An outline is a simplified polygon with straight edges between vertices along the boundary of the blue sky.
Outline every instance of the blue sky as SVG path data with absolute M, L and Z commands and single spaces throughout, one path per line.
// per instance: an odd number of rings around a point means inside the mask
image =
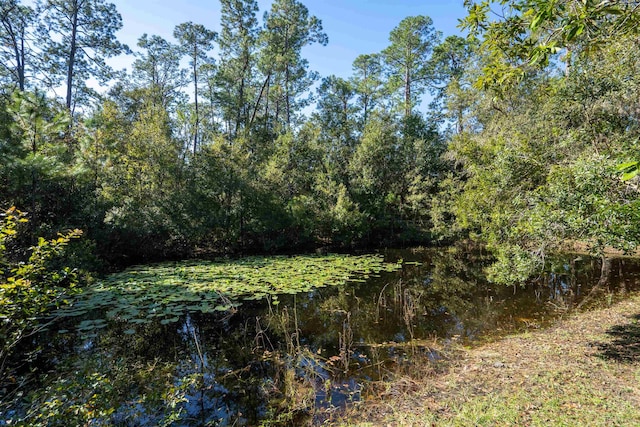
M 304 57 L 308 59 L 312 70 L 318 71 L 322 77 L 334 74 L 345 78 L 350 76 L 352 62 L 358 55 L 379 52 L 387 46 L 389 33 L 406 16 L 425 15 L 430 16 L 434 22 L 434 27 L 445 35 L 460 34 L 457 24 L 459 19 L 466 15 L 462 0 L 425 0 L 421 1 L 409 0 L 302 0 L 312 14 L 322 20 L 324 29 L 329 38 L 329 43 L 326 47 L 318 46 L 307 47 L 303 52 Z M 183 22 L 192 21 L 218 32 L 220 25 L 220 6 L 218 0 L 196 0 L 184 2 L 172 0 L 112 0 L 123 17 L 124 28 L 118 33 L 119 39 L 135 51 L 137 39 L 143 34 L 156 34 L 171 40 L 174 27 Z M 110 61 L 113 66 L 118 69 L 129 66 L 133 58 L 129 57 Z M 262 14 L 270 8 L 271 0 L 259 0 L 260 11 L 259 16 L 261 22 Z

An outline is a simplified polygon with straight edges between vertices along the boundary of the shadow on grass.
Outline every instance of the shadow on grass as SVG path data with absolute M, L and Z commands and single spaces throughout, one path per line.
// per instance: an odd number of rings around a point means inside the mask
M 613 339 L 612 341 L 603 343 L 596 343 L 595 345 L 601 352 L 600 356 L 606 359 L 630 363 L 640 361 L 640 313 L 632 316 L 633 322 L 623 325 L 617 325 L 610 328 L 607 332 Z

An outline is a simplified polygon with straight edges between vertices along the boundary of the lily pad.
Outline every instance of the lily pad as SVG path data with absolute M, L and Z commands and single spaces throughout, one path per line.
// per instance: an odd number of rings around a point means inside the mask
M 72 317 L 87 313 L 105 312 L 105 319 L 140 324 L 156 319 L 162 324 L 174 323 L 189 312 L 224 312 L 240 305 L 242 301 L 269 298 L 277 305 L 277 294 L 293 294 L 312 291 L 325 286 L 340 286 L 352 281 L 363 281 L 384 271 L 394 271 L 401 267 L 401 263 L 385 263 L 381 255 L 350 256 L 333 254 L 321 256 L 312 255 L 261 257 L 250 257 L 237 260 L 167 263 L 133 267 L 109 276 L 83 292 L 68 308 L 60 310 L 57 314 L 64 317 Z M 106 327 L 106 320 L 84 320 L 78 326 L 79 331 L 89 331 Z

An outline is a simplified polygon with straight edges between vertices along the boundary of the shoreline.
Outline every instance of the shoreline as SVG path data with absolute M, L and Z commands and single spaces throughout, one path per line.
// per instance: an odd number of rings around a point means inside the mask
M 335 425 L 386 426 L 417 426 L 521 425 L 534 426 L 557 425 L 623 426 L 640 425 L 640 294 L 632 294 L 629 298 L 605 308 L 570 315 L 547 328 L 513 335 L 472 348 L 459 348 L 438 366 L 396 377 L 375 394 L 346 410 Z
M 560 246 L 560 252 L 566 252 L 594 256 L 593 252 L 588 249 L 592 246 L 588 242 L 576 241 L 565 241 Z M 640 257 L 640 249 L 636 249 L 632 251 L 628 252 L 608 246 L 605 246 L 602 251 L 602 255 L 610 257 L 632 257 L 636 258 Z

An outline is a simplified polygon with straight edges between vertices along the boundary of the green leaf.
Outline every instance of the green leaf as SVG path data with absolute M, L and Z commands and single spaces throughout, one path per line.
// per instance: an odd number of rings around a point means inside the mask
M 173 317 L 171 318 L 167 318 L 160 321 L 160 322 L 162 325 L 166 325 L 170 323 L 174 323 L 178 321 L 179 319 L 179 317 Z
M 623 172 L 621 179 L 623 181 L 627 181 L 632 179 L 637 176 L 640 171 L 639 165 L 639 161 L 630 161 L 632 162 L 627 162 L 620 165 L 616 168 L 618 172 Z
M 401 267 L 401 263 L 385 263 L 382 255 L 351 256 L 330 254 L 323 256 L 268 257 L 251 257 L 233 261 L 215 262 L 187 262 L 133 267 L 122 272 L 112 275 L 88 289 L 76 299 L 72 310 L 61 310 L 57 313 L 65 318 L 85 312 L 102 311 L 107 319 L 115 319 L 133 324 L 141 324 L 159 320 L 162 325 L 176 322 L 189 311 L 199 311 L 203 313 L 226 312 L 239 305 L 244 300 L 270 298 L 274 305 L 278 304 L 278 294 L 293 294 L 310 291 L 318 287 L 343 285 L 350 281 L 361 281 L 368 276 L 373 276 L 383 271 L 394 271 Z M 82 330 L 96 329 L 95 321 L 84 321 L 77 326 Z M 226 301 L 220 302 L 223 294 Z
M 621 164 L 616 167 L 617 172 L 618 171 L 626 171 L 636 169 L 638 166 L 639 161 L 630 161 Z

